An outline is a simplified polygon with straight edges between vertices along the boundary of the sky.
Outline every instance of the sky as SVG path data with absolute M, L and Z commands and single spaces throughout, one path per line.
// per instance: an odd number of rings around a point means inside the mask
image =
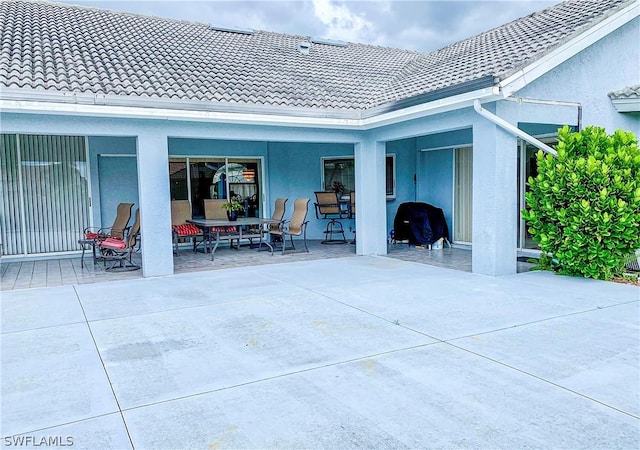
M 218 26 L 247 28 L 382 46 L 427 52 L 432 51 L 555 4 L 561 1 L 525 0 L 478 0 L 474 1 L 458 0 L 250 0 L 187 0 L 183 1 L 167 0 L 56 0 L 60 2 L 211 24 Z

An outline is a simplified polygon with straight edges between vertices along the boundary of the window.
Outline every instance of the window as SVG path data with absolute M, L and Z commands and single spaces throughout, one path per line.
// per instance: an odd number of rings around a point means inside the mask
M 322 177 L 323 189 L 327 191 L 335 190 L 336 188 L 340 189 L 342 195 L 347 195 L 351 191 L 355 191 L 355 160 L 351 157 L 340 157 L 336 158 L 322 158 Z M 395 154 L 386 154 L 385 169 L 386 186 L 385 190 L 387 199 L 394 199 L 396 195 L 395 186 Z
M 205 157 L 191 157 L 187 158 L 170 158 L 169 165 L 171 200 L 191 200 L 193 217 L 204 217 L 204 199 L 227 198 L 234 197 L 245 203 L 245 214 L 253 217 L 259 214 L 260 159 L 240 159 Z
M 386 155 L 385 167 L 386 177 L 386 193 L 387 199 L 396 199 L 395 182 L 395 154 Z

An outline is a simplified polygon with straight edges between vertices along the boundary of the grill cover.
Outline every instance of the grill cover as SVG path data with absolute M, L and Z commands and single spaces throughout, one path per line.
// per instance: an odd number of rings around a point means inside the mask
M 394 221 L 394 239 L 399 240 L 408 240 L 409 244 L 426 246 L 432 244 L 442 238 L 449 240 L 449 232 L 443 210 L 427 203 L 417 202 L 407 202 L 399 205 Z

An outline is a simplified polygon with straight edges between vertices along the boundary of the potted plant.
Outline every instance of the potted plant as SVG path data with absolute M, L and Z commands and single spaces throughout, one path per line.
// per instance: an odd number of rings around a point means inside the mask
M 238 214 L 239 212 L 244 211 L 244 205 L 238 201 L 233 199 L 221 206 L 227 211 L 227 215 L 230 221 L 234 221 L 237 220 Z

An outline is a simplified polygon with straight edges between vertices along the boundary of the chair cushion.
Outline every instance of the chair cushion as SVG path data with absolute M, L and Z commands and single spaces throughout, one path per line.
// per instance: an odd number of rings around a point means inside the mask
M 185 224 L 181 225 L 172 225 L 172 231 L 176 233 L 180 236 L 190 236 L 197 235 L 201 234 L 201 230 L 197 226 L 193 224 Z
M 89 240 L 93 240 L 103 238 L 108 237 L 108 235 L 101 234 L 89 231 L 85 233 L 85 239 Z
M 211 232 L 215 232 L 218 231 L 222 233 L 224 232 L 228 232 L 228 233 L 237 231 L 235 226 L 219 226 L 217 227 L 211 227 Z
M 105 239 L 99 243 L 99 246 L 102 247 L 111 249 L 116 250 L 121 250 L 126 248 L 126 244 L 123 240 L 115 238 L 107 238 Z

